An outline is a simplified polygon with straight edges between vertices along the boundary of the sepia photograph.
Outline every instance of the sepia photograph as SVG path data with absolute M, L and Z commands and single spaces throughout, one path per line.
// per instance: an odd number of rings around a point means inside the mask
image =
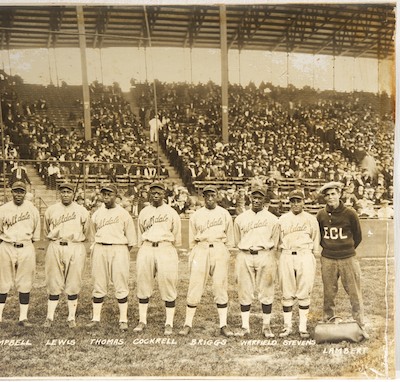
M 396 379 L 395 297 L 395 191 L 396 40 L 396 2 L 362 1 L 312 3 L 303 1 L 192 2 L 144 1 L 64 2 L 0 1 L 0 134 L 0 379 L 386 379 Z

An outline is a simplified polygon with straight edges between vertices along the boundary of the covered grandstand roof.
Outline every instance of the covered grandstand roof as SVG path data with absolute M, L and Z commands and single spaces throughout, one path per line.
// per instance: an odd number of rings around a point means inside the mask
M 394 4 L 306 4 L 226 5 L 228 44 L 230 49 L 243 49 L 375 58 L 385 58 L 394 54 L 394 35 L 395 21 Z M 220 48 L 220 6 L 183 6 L 157 5 L 153 6 L 83 6 L 86 31 L 86 42 L 88 48 L 125 47 L 139 47 L 148 46 L 151 37 L 151 47 Z M 0 7 L 0 17 L 1 49 L 47 48 L 52 47 L 79 47 L 76 6 L 14 6 Z

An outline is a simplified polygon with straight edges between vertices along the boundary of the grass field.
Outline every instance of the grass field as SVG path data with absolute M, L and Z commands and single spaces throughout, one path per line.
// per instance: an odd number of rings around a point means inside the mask
M 261 331 L 262 321 L 261 307 L 255 302 L 252 308 L 250 343 L 238 338 L 223 338 L 218 335 L 217 314 L 209 287 L 197 311 L 193 330 L 187 338 L 180 337 L 177 333 L 183 324 L 185 313 L 185 300 L 188 284 L 187 256 L 180 254 L 180 275 L 174 333 L 169 339 L 163 336 L 165 310 L 157 290 L 150 302 L 148 327 L 144 334 L 138 335 L 132 331 L 138 320 L 135 279 L 135 253 L 132 253 L 129 307 L 130 329 L 125 333 L 119 332 L 117 303 L 111 292 L 103 307 L 102 327 L 96 331 L 89 331 L 84 325 L 91 320 L 91 294 L 89 265 L 86 270 L 85 284 L 80 297 L 77 315 L 78 328 L 69 330 L 66 323 L 67 309 L 65 295 L 61 300 L 57 310 L 54 327 L 47 329 L 41 327 L 46 316 L 47 298 L 44 277 L 44 243 L 38 243 L 37 257 L 38 269 L 32 296 L 29 317 L 36 327 L 27 329 L 18 327 L 16 323 L 18 316 L 18 300 L 16 291 L 11 292 L 4 312 L 0 335 L 0 377 L 8 379 L 12 377 L 227 377 L 235 378 L 244 377 L 260 378 L 265 377 L 294 377 L 298 378 L 323 377 L 378 378 L 394 377 L 394 263 L 393 259 L 361 259 L 367 327 L 371 339 L 358 344 L 343 343 L 337 344 L 315 344 L 311 341 L 301 342 L 297 333 L 293 333 L 288 340 L 264 341 Z M 228 322 L 232 329 L 240 328 L 240 311 L 233 274 L 234 256 L 232 256 L 229 292 L 230 298 Z M 322 289 L 319 260 L 309 319 L 309 325 L 312 329 L 321 317 Z M 283 324 L 280 302 L 280 294 L 277 288 L 273 307 L 272 328 L 277 335 Z M 345 319 L 350 317 L 350 303 L 341 287 L 337 299 L 338 311 Z M 298 320 L 296 308 L 293 320 Z M 14 346 L 9 346 L 9 340 L 14 342 Z

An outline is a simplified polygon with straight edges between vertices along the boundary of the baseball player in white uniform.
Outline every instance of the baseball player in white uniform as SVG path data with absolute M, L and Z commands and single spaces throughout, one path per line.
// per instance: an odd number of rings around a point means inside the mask
M 93 214 L 91 219 L 94 236 L 94 241 L 92 251 L 93 306 L 93 317 L 91 322 L 86 326 L 91 327 L 97 327 L 100 322 L 102 305 L 110 283 L 114 284 L 115 292 L 115 297 L 117 298 L 119 310 L 119 327 L 122 332 L 128 330 L 128 320 L 127 316 L 128 304 L 127 299 L 129 292 L 128 279 L 129 281 L 130 252 L 132 248 L 137 245 L 137 237 L 132 217 L 127 210 L 115 203 L 118 193 L 116 185 L 109 184 L 101 187 L 101 193 L 104 204 L 97 210 Z
M 68 183 L 64 183 L 59 186 L 61 201 L 49 207 L 46 211 L 44 217 L 44 233 L 49 242 L 47 249 L 45 261 L 45 271 L 47 290 L 49 295 L 48 300 L 47 318 L 44 323 L 43 327 L 51 327 L 53 322 L 60 295 L 64 289 L 67 295 L 68 303 L 68 316 L 67 321 L 70 328 L 76 327 L 76 319 L 75 319 L 79 293 L 81 289 L 83 275 L 86 257 L 86 250 L 84 244 L 88 237 L 90 222 L 89 212 L 82 206 L 73 201 L 74 193 L 74 186 Z
M 309 311 L 310 302 L 310 298 L 314 282 L 316 265 L 315 256 L 319 254 L 320 250 L 320 237 L 319 226 L 316 217 L 304 211 L 304 193 L 300 190 L 294 190 L 289 195 L 290 207 L 290 211 L 280 217 L 278 221 L 279 241 L 278 247 L 280 252 L 279 267 L 279 279 L 282 292 L 282 300 L 284 324 L 283 330 L 280 334 L 280 337 L 288 337 L 292 332 L 292 311 L 296 297 L 299 305 L 299 330 L 301 338 L 309 338 L 309 334 L 307 330 L 307 319 Z
M 181 221 L 179 215 L 174 209 L 164 202 L 165 194 L 165 187 L 163 183 L 159 182 L 155 182 L 150 185 L 150 204 L 141 210 L 138 217 L 138 240 L 140 248 L 137 255 L 137 295 L 139 302 L 139 323 L 134 329 L 135 332 L 143 332 L 147 324 L 147 313 L 149 300 L 153 293 L 155 279 L 157 278 L 158 285 L 161 297 L 165 303 L 166 311 L 166 318 L 164 330 L 164 335 L 170 336 L 173 332 L 173 323 L 175 312 L 175 301 L 177 297 L 178 267 L 178 254 L 176 248 L 182 245 L 181 230 Z
M 241 336 L 246 336 L 250 334 L 250 324 L 249 324 L 251 304 L 255 297 L 255 292 L 258 291 L 258 298 L 261 303 L 263 315 L 263 325 L 262 330 L 265 337 L 270 338 L 274 337 L 270 327 L 272 305 L 274 298 L 274 289 L 277 270 L 277 265 L 276 248 L 278 236 L 277 235 L 277 217 L 264 207 L 267 194 L 266 188 L 262 186 L 254 186 L 251 191 L 251 209 L 245 211 L 236 218 L 234 225 L 235 241 L 239 251 L 236 258 L 236 273 L 238 285 L 238 290 L 242 322 L 242 329 L 234 335 Z
M 26 184 L 20 181 L 16 181 L 11 188 L 12 196 L 13 200 L 4 204 L 0 208 L 0 316 L 0 323 L 2 320 L 2 316 L 8 294 L 13 285 L 19 293 L 20 312 L 18 325 L 25 327 L 33 327 L 32 323 L 29 322 L 27 317 L 31 290 L 34 278 L 36 266 L 36 257 L 33 242 L 40 240 L 40 219 L 39 212 L 35 206 L 29 201 L 25 200 L 26 190 Z
M 187 297 L 186 317 L 183 329 L 178 333 L 181 335 L 188 335 L 191 330 L 196 308 L 200 301 L 207 283 L 209 277 L 212 277 L 214 300 L 216 304 L 219 317 L 219 322 L 220 334 L 224 336 L 229 337 L 234 334 L 227 328 L 228 296 L 228 274 L 230 253 L 229 250 L 234 248 L 234 238 L 232 217 L 227 210 L 217 205 L 217 199 L 218 193 L 216 188 L 212 186 L 206 186 L 203 190 L 205 202 L 205 206 L 196 211 L 191 217 L 189 223 L 189 246 L 191 250 L 189 257 L 190 278 Z

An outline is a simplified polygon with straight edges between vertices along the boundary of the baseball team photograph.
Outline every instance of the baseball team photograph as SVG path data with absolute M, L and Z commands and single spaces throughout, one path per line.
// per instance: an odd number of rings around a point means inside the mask
M 130 1 L 121 5 L 111 1 L 102 3 L 23 4 L 7 2 L 0 5 L 0 121 L 2 142 L 0 159 L 0 379 L 326 379 L 393 379 L 397 378 L 395 223 L 397 193 L 395 163 L 396 142 L 395 3 L 351 1 L 347 4 L 297 2 L 269 3 L 173 4 Z

